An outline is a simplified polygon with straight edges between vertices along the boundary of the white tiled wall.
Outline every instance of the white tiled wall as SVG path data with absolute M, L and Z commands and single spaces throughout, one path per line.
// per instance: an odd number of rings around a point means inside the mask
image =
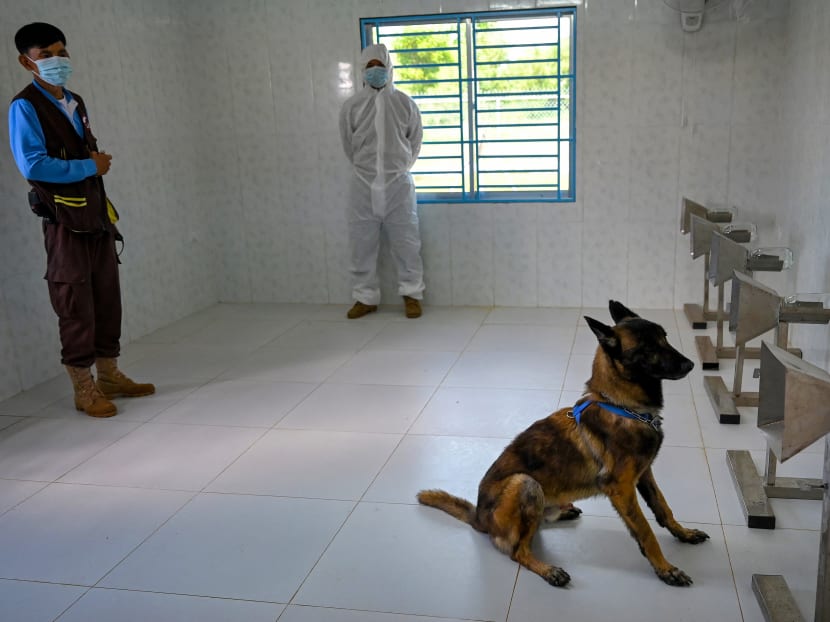
M 797 268 L 788 273 L 783 293 L 830 292 L 830 160 L 830 4 L 821 0 L 793 2 L 785 36 L 787 42 L 781 63 L 786 69 L 782 87 L 776 91 L 784 102 L 781 144 L 776 151 L 776 162 L 783 165 L 784 179 L 781 209 L 776 212 L 775 227 L 782 242 L 794 249 Z M 827 369 L 830 365 L 830 333 L 827 326 L 808 327 L 796 326 L 793 330 L 793 339 L 804 351 L 804 358 Z
M 339 0 L 151 0 L 46 0 L 37 4 L 0 0 L 0 93 L 7 102 L 26 82 L 11 42 L 18 25 L 37 19 L 58 23 L 67 33 L 76 68 L 72 86 L 86 96 L 102 146 L 116 155 L 108 186 L 122 213 L 127 245 L 122 268 L 126 338 L 136 337 L 216 301 L 350 302 L 343 196 L 349 174 L 336 129 L 339 108 L 350 94 L 359 44 L 358 19 L 365 16 L 480 10 L 506 5 L 485 0 Z M 682 34 L 677 15 L 660 0 L 585 0 L 578 13 L 578 201 L 567 205 L 428 205 L 421 208 L 427 303 L 448 305 L 594 306 L 616 297 L 638 307 L 675 307 L 698 297 L 702 266 L 690 261 L 677 225 L 679 197 L 738 205 L 740 218 L 759 223 L 762 243 L 791 243 L 803 259 L 789 278 L 791 289 L 827 290 L 828 221 L 819 197 L 827 196 L 828 142 L 830 10 L 821 1 L 753 0 L 737 20 L 728 1 L 710 12 L 700 33 Z M 58 371 L 55 323 L 44 292 L 40 233 L 23 202 L 25 186 L 7 155 L 0 158 L 0 284 L 3 290 L 0 337 L 12 341 L 0 347 L 0 397 Z M 385 257 L 381 269 L 385 301 L 396 299 L 392 263 Z M 526 8 L 534 2 L 515 0 L 515 7 Z M 0 149 L 8 154 L 5 131 Z
M 56 23 L 66 33 L 75 71 L 70 86 L 84 96 L 101 149 L 113 153 L 113 166 L 106 179 L 108 191 L 122 216 L 121 228 L 126 240 L 121 269 L 124 310 L 124 341 L 144 334 L 215 302 L 219 296 L 221 255 L 218 249 L 218 208 L 238 204 L 237 192 L 222 202 L 210 186 L 219 175 L 227 178 L 223 185 L 235 184 L 239 175 L 223 175 L 235 158 L 210 159 L 217 150 L 212 131 L 205 131 L 223 111 L 206 105 L 207 82 L 215 70 L 194 60 L 212 54 L 211 47 L 196 43 L 185 25 L 190 23 L 191 2 L 156 0 L 138 3 L 127 0 L 48 0 L 35 4 L 12 0 L 0 1 L 0 99 L 7 103 L 30 79 L 18 63 L 12 37 L 19 26 L 34 20 Z M 39 222 L 30 215 L 26 202 L 27 186 L 14 165 L 8 147 L 8 133 L 0 131 L 0 298 L 3 304 L 0 321 L 0 397 L 8 396 L 60 372 L 57 320 L 51 310 L 44 280 L 45 258 Z

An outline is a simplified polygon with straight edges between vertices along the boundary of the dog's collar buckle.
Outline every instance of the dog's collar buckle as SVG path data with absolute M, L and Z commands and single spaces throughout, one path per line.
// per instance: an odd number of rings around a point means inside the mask
M 637 420 L 647 424 L 656 431 L 661 431 L 662 419 L 659 415 L 653 415 L 646 413 L 639 413 L 605 402 L 600 402 L 592 400 L 585 400 L 574 407 L 568 414 L 574 418 L 578 424 L 580 422 L 581 414 L 586 408 L 595 403 L 605 410 L 626 418 Z

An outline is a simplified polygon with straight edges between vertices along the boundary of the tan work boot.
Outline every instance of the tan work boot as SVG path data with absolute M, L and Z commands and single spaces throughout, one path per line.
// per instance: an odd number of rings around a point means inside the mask
M 117 412 L 117 407 L 100 392 L 93 379 L 89 368 L 76 367 L 65 365 L 72 383 L 74 391 L 74 403 L 77 410 L 83 412 L 92 417 L 104 418 L 114 416 Z
M 117 397 L 138 397 L 155 394 L 155 385 L 148 383 L 136 383 L 117 368 L 117 358 L 96 358 L 96 365 L 98 376 L 97 384 L 98 388 L 104 396 L 110 399 Z
M 347 313 L 347 319 L 357 319 L 366 315 L 373 312 L 377 311 L 377 305 L 367 305 L 357 300 L 353 306 Z
M 406 317 L 412 319 L 420 317 L 422 314 L 422 310 L 421 306 L 420 301 L 411 297 L 407 296 L 403 296 L 405 307 L 405 313 Z

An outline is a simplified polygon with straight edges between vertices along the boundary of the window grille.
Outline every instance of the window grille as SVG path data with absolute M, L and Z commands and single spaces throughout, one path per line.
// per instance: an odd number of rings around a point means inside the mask
M 575 201 L 575 29 L 576 9 L 557 8 L 360 19 L 362 44 L 384 43 L 390 51 L 395 68 L 395 85 L 415 99 L 423 116 L 424 138 L 419 159 L 412 171 L 420 202 L 562 202 Z

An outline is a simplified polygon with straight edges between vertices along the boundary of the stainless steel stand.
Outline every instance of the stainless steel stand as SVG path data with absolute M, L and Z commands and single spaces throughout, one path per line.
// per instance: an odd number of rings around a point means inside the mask
M 705 258 L 704 263 L 704 282 L 703 305 L 688 303 L 683 304 L 684 312 L 693 329 L 706 329 L 708 321 L 716 319 L 716 311 L 709 309 L 710 299 L 708 281 L 709 264 L 708 243 L 700 237 L 697 247 L 693 238 L 690 248 L 693 260 L 703 254 Z M 728 223 L 732 221 L 732 212 L 724 210 L 709 210 L 703 206 L 689 199 L 684 197 L 682 201 L 681 214 L 681 234 L 687 234 L 693 231 L 692 219 L 696 218 L 704 222 L 712 223 L 716 228 L 718 223 Z M 702 229 L 699 235 L 705 236 Z
M 830 622 L 830 573 L 827 568 L 830 557 L 830 492 L 827 485 L 830 478 L 830 375 L 824 370 L 807 363 L 784 350 L 764 343 L 762 347 L 760 398 L 758 417 L 758 427 L 766 438 L 768 447 L 766 479 L 775 480 L 775 488 L 766 487 L 766 495 L 784 498 L 803 498 L 822 499 L 821 536 L 818 554 L 817 583 L 814 620 L 818 622 Z M 752 574 L 752 587 L 767 622 L 803 622 L 803 618 L 782 575 Z M 823 478 L 818 480 L 796 480 L 784 482 L 782 478 L 775 479 L 775 460 L 785 461 L 823 437 L 824 441 Z M 746 507 L 747 499 L 743 493 L 744 475 L 758 479 L 754 467 L 745 470 L 745 456 L 733 462 L 736 452 L 729 452 L 730 467 Z M 820 316 L 828 316 L 830 309 L 816 309 L 807 311 L 817 322 Z M 733 464 L 743 465 L 733 469 Z
M 820 500 L 826 493 L 824 483 L 827 479 L 827 472 L 823 479 L 776 477 L 778 460 L 785 461 L 830 431 L 830 416 L 821 417 L 822 411 L 830 415 L 830 376 L 782 348 L 763 343 L 761 358 L 761 379 L 757 426 L 764 433 L 767 443 L 766 461 L 763 477 L 758 474 L 749 452 L 745 450 L 727 450 L 727 461 L 749 528 L 774 529 L 776 525 L 774 513 L 769 500 L 773 498 Z
M 716 370 L 720 368 L 719 359 L 735 359 L 737 355 L 737 346 L 724 346 L 724 324 L 726 316 L 724 288 L 726 282 L 730 280 L 734 272 L 741 272 L 750 276 L 756 271 L 779 272 L 789 267 L 783 259 L 773 255 L 750 253 L 749 249 L 727 236 L 715 231 L 711 236 L 708 276 L 710 283 L 718 287 L 718 303 L 716 325 L 716 341 L 713 345 L 711 338 L 707 335 L 695 337 L 695 344 L 703 370 Z M 752 359 L 756 361 L 760 356 L 760 348 L 745 347 L 743 352 L 744 360 Z M 788 249 L 784 249 L 791 259 L 792 253 Z
M 830 622 L 830 574 L 828 564 L 830 557 L 830 494 L 826 486 L 830 479 L 830 435 L 825 440 L 825 449 L 823 473 L 821 532 L 818 561 L 814 622 Z M 804 620 L 793 598 L 785 579 L 782 575 L 770 575 L 752 574 L 752 588 L 767 622 L 803 622 Z
M 737 408 L 741 406 L 753 407 L 758 405 L 758 393 L 743 391 L 742 386 L 744 362 L 751 355 L 755 356 L 755 350 L 745 347 L 749 341 L 775 328 L 775 345 L 787 349 L 788 339 L 788 322 L 817 323 L 805 316 L 800 307 L 787 306 L 777 293 L 742 272 L 733 272 L 729 330 L 735 332 L 735 368 L 732 388 L 730 391 L 720 376 L 704 376 L 704 386 L 719 422 L 726 424 L 740 424 L 741 418 Z M 792 349 L 793 354 L 801 356 L 800 350 Z M 827 319 L 819 323 L 827 323 L 830 319 L 830 314 Z

